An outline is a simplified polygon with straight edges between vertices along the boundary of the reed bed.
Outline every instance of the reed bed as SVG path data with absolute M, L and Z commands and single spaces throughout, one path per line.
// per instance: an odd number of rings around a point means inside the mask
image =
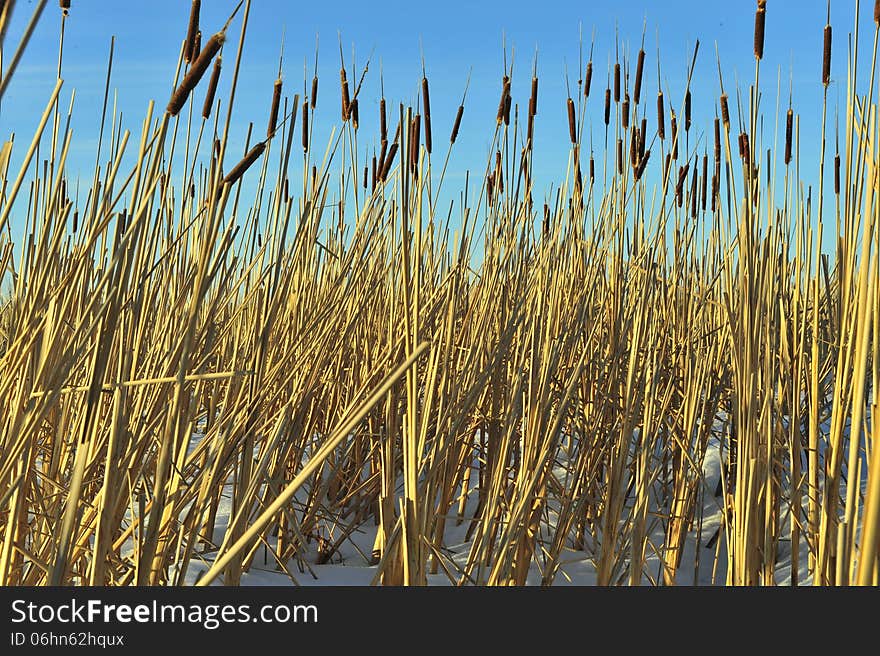
M 566 105 L 568 170 L 551 195 L 533 187 L 533 122 L 539 118 L 537 61 L 531 77 L 525 142 L 512 66 L 504 69 L 490 155 L 448 211 L 439 206 L 446 167 L 467 118 L 465 94 L 455 116 L 432 115 L 426 72 L 411 103 L 386 104 L 383 85 L 378 139 L 358 124 L 369 66 L 340 61 L 340 120 L 323 149 L 314 133 L 318 71 L 290 98 L 280 72 L 269 104 L 266 139 L 229 153 L 230 122 L 251 4 L 246 0 L 225 26 L 200 25 L 199 0 L 180 16 L 181 56 L 166 111 L 151 104 L 134 136 L 110 115 L 109 160 L 96 166 L 87 190 L 74 196 L 65 169 L 71 138 L 61 99 L 63 68 L 18 171 L 11 167 L 12 140 L 0 148 L 0 256 L 6 293 L 0 314 L 0 585 L 236 585 L 255 567 L 272 569 L 294 582 L 333 560 L 367 528 L 376 536 L 359 557 L 376 584 L 549 585 L 563 578 L 571 561 L 584 562 L 600 585 L 706 583 L 774 586 L 784 561 L 792 585 L 877 585 L 880 568 L 880 449 L 876 445 L 880 333 L 878 139 L 874 82 L 857 89 L 857 66 L 876 66 L 877 25 L 871 61 L 849 60 L 831 187 L 824 183 L 824 136 L 818 195 L 805 189 L 796 107 L 786 106 L 782 152 L 758 127 L 767 115 L 759 95 L 768 2 L 758 2 L 755 23 L 755 80 L 746 88 L 726 88 L 719 61 L 718 88 L 657 89 L 654 109 L 644 46 L 638 53 L 632 90 L 627 56 L 615 54 L 602 105 L 591 104 L 592 48 L 583 92 L 539 99 L 541 108 Z M 831 25 L 816 30 L 825 52 L 819 85 L 829 86 Z M 606 132 L 604 152 L 584 140 L 588 120 Z M 222 57 L 232 85 L 226 99 L 215 98 Z M 451 126 L 449 145 L 433 144 L 432 127 Z M 702 126 L 691 106 L 713 107 L 714 122 Z M 302 180 L 292 178 L 290 161 L 302 149 Z M 10 221 L 26 226 L 19 244 L 9 238 Z M 714 533 L 705 529 L 713 506 L 721 516 Z M 831 232 L 834 252 L 822 252 L 823 235 Z M 449 549 L 452 533 L 463 536 L 457 552 Z M 48 163 L 32 166 L 37 147 Z M 214 36 L 198 47 L 198 31 Z

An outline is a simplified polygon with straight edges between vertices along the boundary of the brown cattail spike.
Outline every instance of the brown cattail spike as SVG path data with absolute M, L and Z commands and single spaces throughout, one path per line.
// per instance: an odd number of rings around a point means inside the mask
M 341 116 L 343 122 L 348 122 L 350 115 L 350 97 L 349 84 L 344 66 L 340 70 L 341 98 Z
M 620 64 L 615 62 L 614 71 L 614 102 L 619 103 L 621 99 L 621 78 Z
M 309 103 L 304 103 L 302 107 L 302 147 L 304 151 L 308 151 L 309 145 Z
M 765 34 L 766 14 L 766 2 L 759 0 L 755 18 L 754 39 L 754 53 L 757 60 L 763 59 Z
M 274 82 L 273 89 L 273 94 L 269 120 L 266 137 L 270 138 L 274 136 L 276 129 L 280 104 L 282 88 L 282 80 L 280 77 Z
M 529 116 L 536 116 L 537 112 L 538 83 L 538 78 L 533 76 L 531 86 L 531 91 L 529 103 Z
M 831 59 L 832 37 L 832 26 L 828 23 L 824 29 L 823 65 L 822 70 L 822 82 L 825 87 L 829 86 L 831 71 Z
M 716 163 L 721 161 L 721 150 L 720 127 L 720 120 L 716 117 L 714 120 L 714 159 Z
M 349 106 L 350 116 L 354 129 L 357 130 L 359 126 L 359 108 L 358 97 L 352 99 Z
M 195 43 L 196 35 L 199 30 L 199 20 L 201 0 L 193 0 L 192 3 L 186 39 L 184 46 L 184 59 L 187 64 L 191 63 L 198 55 L 198 50 L 195 49 Z M 70 3 L 67 2 L 68 8 Z M 64 7 L 62 2 L 62 9 Z
M 224 181 L 227 184 L 233 184 L 241 178 L 248 169 L 263 153 L 266 147 L 266 142 L 260 142 L 251 148 L 239 163 L 225 176 Z
M 728 95 L 725 93 L 723 93 L 720 98 L 721 104 L 721 114 L 725 129 L 729 131 L 730 127 L 730 118 L 728 102 Z
M 623 175 L 624 170 L 623 147 L 623 141 L 619 138 L 617 141 L 617 170 L 619 175 Z
M 567 106 L 569 130 L 571 143 L 575 144 L 577 140 L 576 118 L 575 113 L 575 107 L 572 99 L 569 97 L 567 100 Z
M 839 154 L 836 153 L 834 163 L 834 185 L 835 195 L 840 195 L 841 171 L 841 159 Z
M 202 115 L 205 120 L 209 120 L 218 84 L 222 66 L 222 56 L 218 56 L 215 60 L 208 86 L 203 106 Z
M 512 104 L 512 97 L 508 94 L 506 98 L 504 110 L 504 122 L 505 126 L 509 126 L 510 122 L 510 115 Z
M 450 143 L 454 144 L 457 138 L 463 116 L 464 106 L 460 105 L 457 111 L 452 130 L 450 138 Z
M 658 91 L 657 104 L 657 134 L 661 140 L 665 140 L 665 109 L 664 96 L 662 90 Z
M 690 89 L 687 89 L 685 97 L 685 129 L 687 133 L 690 129 L 691 125 L 691 112 L 692 98 Z
M 318 78 L 316 74 L 313 78 L 311 87 L 310 104 L 311 109 L 314 111 L 316 107 L 317 98 L 318 90 Z
M 645 57 L 645 51 L 641 48 L 638 55 L 635 82 L 634 87 L 633 100 L 636 106 L 639 106 L 640 100 Z
M 422 92 L 425 120 L 425 142 L 426 150 L 429 155 L 432 151 L 432 139 L 431 120 L 430 97 L 427 77 L 423 76 L 422 81 Z
M 704 154 L 703 163 L 701 182 L 701 208 L 704 213 L 707 207 L 707 189 L 708 167 L 708 156 Z
M 610 106 L 611 92 L 610 88 L 606 88 L 605 96 L 604 113 L 604 122 L 607 128 L 610 122 Z
M 628 129 L 629 125 L 629 121 L 630 101 L 629 94 L 625 94 L 624 100 L 622 104 L 621 115 L 622 126 L 624 130 Z
M 647 150 L 642 157 L 635 171 L 634 176 L 636 181 L 639 181 L 643 175 L 651 155 L 651 151 Z
M 509 77 L 505 75 L 503 78 L 501 99 L 500 99 L 496 119 L 499 126 L 504 120 L 505 112 L 507 105 L 507 99 L 510 94 L 511 85 Z
M 788 109 L 786 117 L 785 150 L 784 151 L 784 161 L 786 165 L 790 164 L 792 156 L 793 123 L 793 113 L 792 109 Z
M 192 56 L 195 60 L 198 56 L 201 51 L 202 38 L 202 34 L 201 30 L 198 30 L 194 38 L 192 48 Z
M 874 20 L 877 25 L 880 25 L 880 0 L 875 0 L 874 11 Z
M 593 72 L 593 66 L 592 61 L 587 63 L 586 70 L 584 86 L 584 96 L 588 98 L 590 94 L 591 84 Z
M 200 81 L 214 57 L 219 51 L 225 39 L 224 32 L 214 34 L 192 64 L 189 70 L 179 85 L 174 91 L 168 104 L 166 111 L 173 116 L 177 115 L 187 99 L 190 93 Z

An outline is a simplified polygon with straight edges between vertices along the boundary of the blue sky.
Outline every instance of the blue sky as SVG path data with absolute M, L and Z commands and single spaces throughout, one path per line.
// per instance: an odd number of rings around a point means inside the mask
M 597 147 L 602 143 L 602 98 L 608 64 L 619 34 L 619 47 L 635 59 L 646 23 L 645 48 L 648 54 L 644 96 L 652 107 L 656 96 L 656 52 L 661 48 L 663 89 L 679 104 L 696 38 L 702 42 L 693 82 L 695 126 L 709 134 L 717 93 L 716 43 L 729 92 L 738 78 L 744 91 L 753 76 L 752 34 L 755 4 L 750 0 L 623 0 L 616 2 L 505 1 L 465 2 L 340 2 L 296 3 L 277 0 L 253 0 L 235 109 L 232 149 L 241 148 L 249 120 L 258 135 L 264 131 L 283 33 L 285 37 L 284 69 L 285 93 L 303 92 L 304 62 L 311 79 L 316 35 L 320 35 L 317 143 L 322 145 L 339 116 L 338 40 L 341 35 L 351 79 L 352 48 L 359 68 L 372 51 L 373 57 L 361 99 L 362 134 L 371 139 L 377 130 L 380 59 L 389 106 L 416 102 L 421 74 L 420 47 L 424 51 L 431 88 L 435 154 L 444 155 L 449 132 L 469 71 L 472 77 L 461 134 L 452 158 L 446 185 L 455 188 L 466 170 L 482 170 L 490 146 L 502 72 L 502 39 L 515 58 L 512 97 L 525 107 L 536 46 L 541 88 L 537 121 L 535 166 L 539 185 L 562 179 L 568 151 L 564 71 L 575 82 L 579 64 L 579 34 L 583 33 L 585 61 L 595 32 L 593 90 L 588 110 Z M 116 38 L 111 94 L 115 90 L 123 120 L 136 142 L 148 100 L 155 100 L 159 111 L 166 105 L 189 12 L 190 0 L 119 1 L 74 0 L 66 27 L 61 108 L 66 109 L 75 87 L 74 134 L 68 174 L 90 177 L 94 160 L 110 37 Z M 781 74 L 785 109 L 790 71 L 793 75 L 795 111 L 801 115 L 802 175 L 808 182 L 817 175 L 822 93 L 820 81 L 822 32 L 826 11 L 825 1 L 770 0 L 762 76 L 763 106 L 768 118 L 775 117 L 777 80 Z M 23 154 L 54 83 L 61 15 L 57 3 L 51 0 L 0 109 L 0 140 L 17 133 L 14 165 Z M 833 0 L 832 18 L 835 34 L 829 117 L 833 121 L 835 105 L 845 103 L 847 36 L 853 29 L 855 0 Z M 236 3 L 232 0 L 203 0 L 201 23 L 206 34 L 219 28 Z M 6 40 L 7 59 L 32 10 L 34 1 L 19 0 Z M 861 2 L 862 48 L 869 57 L 873 37 L 872 2 Z M 240 20 L 230 30 L 230 44 L 237 49 Z M 225 53 L 225 72 L 231 71 L 234 51 Z M 765 126 L 766 138 L 772 139 L 774 126 Z M 220 92 L 232 77 L 226 73 Z M 197 109 L 204 90 L 196 93 Z

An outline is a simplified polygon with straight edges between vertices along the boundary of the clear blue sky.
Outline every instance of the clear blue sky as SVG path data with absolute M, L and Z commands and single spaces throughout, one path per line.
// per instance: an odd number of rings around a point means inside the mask
M 613 56 L 616 28 L 620 45 L 635 60 L 646 19 L 645 49 L 648 53 L 644 96 L 653 108 L 656 91 L 656 51 L 661 47 L 664 89 L 680 104 L 695 40 L 702 42 L 694 78 L 694 123 L 708 135 L 718 93 L 715 47 L 717 43 L 730 96 L 737 75 L 744 91 L 753 76 L 752 34 L 755 4 L 752 0 L 622 0 L 618 2 L 503 1 L 465 2 L 287 2 L 276 0 L 253 0 L 235 112 L 237 130 L 230 148 L 241 148 L 248 121 L 253 121 L 257 135 L 264 131 L 282 36 L 286 32 L 284 64 L 285 93 L 303 92 L 304 61 L 311 79 L 316 35 L 320 35 L 318 124 L 315 144 L 323 145 L 339 115 L 338 34 L 342 36 L 350 76 L 352 47 L 359 67 L 373 50 L 373 59 L 361 99 L 362 134 L 371 138 L 377 130 L 380 59 L 389 106 L 416 101 L 421 74 L 420 42 L 424 51 L 431 88 L 435 154 L 444 155 L 449 131 L 469 70 L 473 72 L 464 121 L 446 184 L 455 188 L 466 170 L 482 170 L 492 134 L 502 71 L 502 37 L 516 58 L 513 98 L 525 108 L 535 47 L 539 49 L 540 100 L 536 131 L 536 167 L 539 182 L 559 181 L 566 170 L 567 144 L 564 73 L 566 64 L 572 81 L 577 80 L 580 29 L 584 39 L 584 61 L 595 30 L 593 91 L 588 109 L 598 147 L 601 140 L 602 99 L 608 63 Z M 111 94 L 115 89 L 125 124 L 136 140 L 148 100 L 154 99 L 160 112 L 167 102 L 190 7 L 190 0 L 112 1 L 74 0 L 66 29 L 61 108 L 66 109 L 75 87 L 74 136 L 68 174 L 89 177 L 94 160 L 110 37 L 116 38 Z M 766 116 L 775 116 L 777 76 L 782 75 L 784 99 L 787 103 L 789 71 L 793 72 L 795 109 L 801 116 L 803 178 L 815 177 L 818 160 L 822 89 L 820 82 L 822 37 L 826 11 L 825 0 L 769 0 L 762 86 Z M 54 83 L 61 15 L 57 2 L 51 0 L 0 109 L 0 140 L 17 133 L 14 165 L 21 159 Z M 847 38 L 853 27 L 855 0 L 833 0 L 832 17 L 835 35 L 829 118 L 833 121 L 835 104 L 845 102 Z M 201 24 L 206 35 L 218 29 L 236 3 L 232 0 L 203 0 Z M 6 61 L 33 8 L 33 0 L 20 0 L 7 36 Z M 869 57 L 873 34 L 872 2 L 862 1 L 862 48 Z M 231 76 L 233 52 L 227 52 L 223 91 Z M 230 44 L 237 49 L 240 20 L 230 30 Z M 772 139 L 774 126 L 765 126 L 766 139 Z M 199 108 L 204 89 L 200 87 L 195 100 Z

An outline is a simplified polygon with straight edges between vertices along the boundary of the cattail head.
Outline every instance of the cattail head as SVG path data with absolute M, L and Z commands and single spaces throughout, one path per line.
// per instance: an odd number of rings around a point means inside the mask
M 834 185 L 835 195 L 840 195 L 841 171 L 841 159 L 839 153 L 835 155 L 834 164 Z
M 496 117 L 499 126 L 504 120 L 505 113 L 507 106 L 507 98 L 509 97 L 511 88 L 510 78 L 505 75 L 502 82 L 502 92 Z
M 685 112 L 685 129 L 687 133 L 690 130 L 691 124 L 691 110 L 692 98 L 690 89 L 688 88 L 686 92 L 685 99 L 685 104 L 684 108 Z
M 311 87 L 310 104 L 311 109 L 314 111 L 316 107 L 317 98 L 318 90 L 318 78 L 316 74 L 313 78 Z
M 202 111 L 202 115 L 205 120 L 209 119 L 217 89 L 222 66 L 222 56 L 218 56 L 215 60 L 205 98 Z
M 824 29 L 823 63 L 822 66 L 822 83 L 826 88 L 830 82 L 831 66 L 832 30 L 832 25 L 827 24 Z
M 457 111 L 452 130 L 450 138 L 450 143 L 454 144 L 457 138 L 463 116 L 464 106 L 460 105 Z
M 651 155 L 651 151 L 647 150 L 641 158 L 636 169 L 634 173 L 635 180 L 638 181 L 642 178 L 643 175 Z
M 304 151 L 308 151 L 309 145 L 309 103 L 304 103 L 302 107 L 302 147 Z
M 538 83 L 538 78 L 533 76 L 531 86 L 531 91 L 529 103 L 529 116 L 531 117 L 536 116 L 537 112 Z
M 202 45 L 202 34 L 201 30 L 198 30 L 195 35 L 192 45 L 192 55 L 193 59 L 196 59 L 201 51 Z
M 874 20 L 877 25 L 880 25 L 880 0 L 875 0 L 874 11 Z
M 726 130 L 730 130 L 730 118 L 728 100 L 728 95 L 724 92 L 720 97 L 721 108 L 721 112 L 722 120 L 724 124 Z
M 617 143 L 617 152 L 616 150 L 617 157 L 616 159 L 618 175 L 623 175 L 624 169 L 623 142 L 621 138 L 618 138 Z
M 619 104 L 621 97 L 621 72 L 619 63 L 615 63 L 614 70 L 614 79 L 613 83 L 614 93 L 614 101 Z
M 386 106 L 386 102 L 384 96 L 380 100 L 380 141 L 387 141 L 387 129 Z
M 611 92 L 610 88 L 606 88 L 605 96 L 604 113 L 604 122 L 607 128 L 610 122 L 610 106 Z
M 634 102 L 638 107 L 640 101 L 642 81 L 645 59 L 645 51 L 641 48 L 638 55 L 633 98 Z
M 587 64 L 584 85 L 584 96 L 588 98 L 590 94 L 591 84 L 593 72 L 593 64 L 591 60 Z
M 788 109 L 786 117 L 786 127 L 785 142 L 784 161 L 786 165 L 790 164 L 792 156 L 793 124 L 793 113 L 792 109 Z
M 275 134 L 277 123 L 281 97 L 282 87 L 282 79 L 279 77 L 274 83 L 273 88 L 272 105 L 271 103 L 269 122 L 267 128 L 267 138 L 271 138 Z
M 661 140 L 665 140 L 665 111 L 664 96 L 662 90 L 658 91 L 657 104 L 657 131 L 658 135 Z
M 247 154 L 242 159 L 224 178 L 224 183 L 229 184 L 233 184 L 241 178 L 250 167 L 263 153 L 266 147 L 266 142 L 259 142 L 249 150 Z
M 427 78 L 423 76 L 422 81 L 422 91 L 423 105 L 425 120 L 425 136 L 426 150 L 430 155 L 432 148 L 431 119 L 430 98 L 429 87 Z
M 576 118 L 575 113 L 575 107 L 572 99 L 569 97 L 567 100 L 567 106 L 569 130 L 571 143 L 575 144 L 577 140 Z
M 191 11 L 188 26 L 186 40 L 184 46 L 184 59 L 186 63 L 191 63 L 198 55 L 198 51 L 195 47 L 195 43 L 196 35 L 199 30 L 199 20 L 201 0 L 192 0 Z M 64 2 L 62 1 L 62 8 L 64 8 Z M 68 8 L 70 4 L 68 0 L 67 4 Z
M 350 96 L 349 85 L 345 68 L 343 66 L 340 70 L 341 98 L 341 116 L 343 122 L 347 122 L 350 117 Z
M 701 209 L 705 212 L 707 205 L 707 189 L 708 167 L 708 156 L 704 153 L 701 183 Z
M 593 155 L 591 154 L 589 165 L 589 170 L 590 182 L 593 183 L 595 179 L 595 161 Z
M 509 126 L 510 122 L 510 115 L 512 104 L 512 97 L 508 94 L 505 100 L 504 113 L 503 118 L 505 126 Z
M 71 4 L 71 0 L 59 0 L 59 5 L 61 9 L 66 10 L 70 9 Z
M 350 116 L 354 129 L 357 130 L 359 126 L 359 107 L 358 98 L 356 97 L 350 101 L 349 110 Z
M 755 17 L 754 40 L 754 53 L 757 60 L 763 59 L 765 34 L 766 14 L 766 0 L 758 0 L 758 6 Z
M 716 117 L 714 120 L 714 158 L 715 162 L 721 162 L 721 150 L 720 127 L 720 120 Z
M 625 95 L 621 110 L 621 116 L 622 126 L 624 130 L 628 129 L 629 125 L 629 120 L 630 102 L 629 93 L 625 94 Z
M 182 81 L 174 91 L 168 104 L 166 111 L 174 117 L 183 106 L 191 92 L 201 79 L 215 56 L 219 51 L 225 39 L 225 35 L 222 31 L 213 35 L 205 46 L 200 52 Z

